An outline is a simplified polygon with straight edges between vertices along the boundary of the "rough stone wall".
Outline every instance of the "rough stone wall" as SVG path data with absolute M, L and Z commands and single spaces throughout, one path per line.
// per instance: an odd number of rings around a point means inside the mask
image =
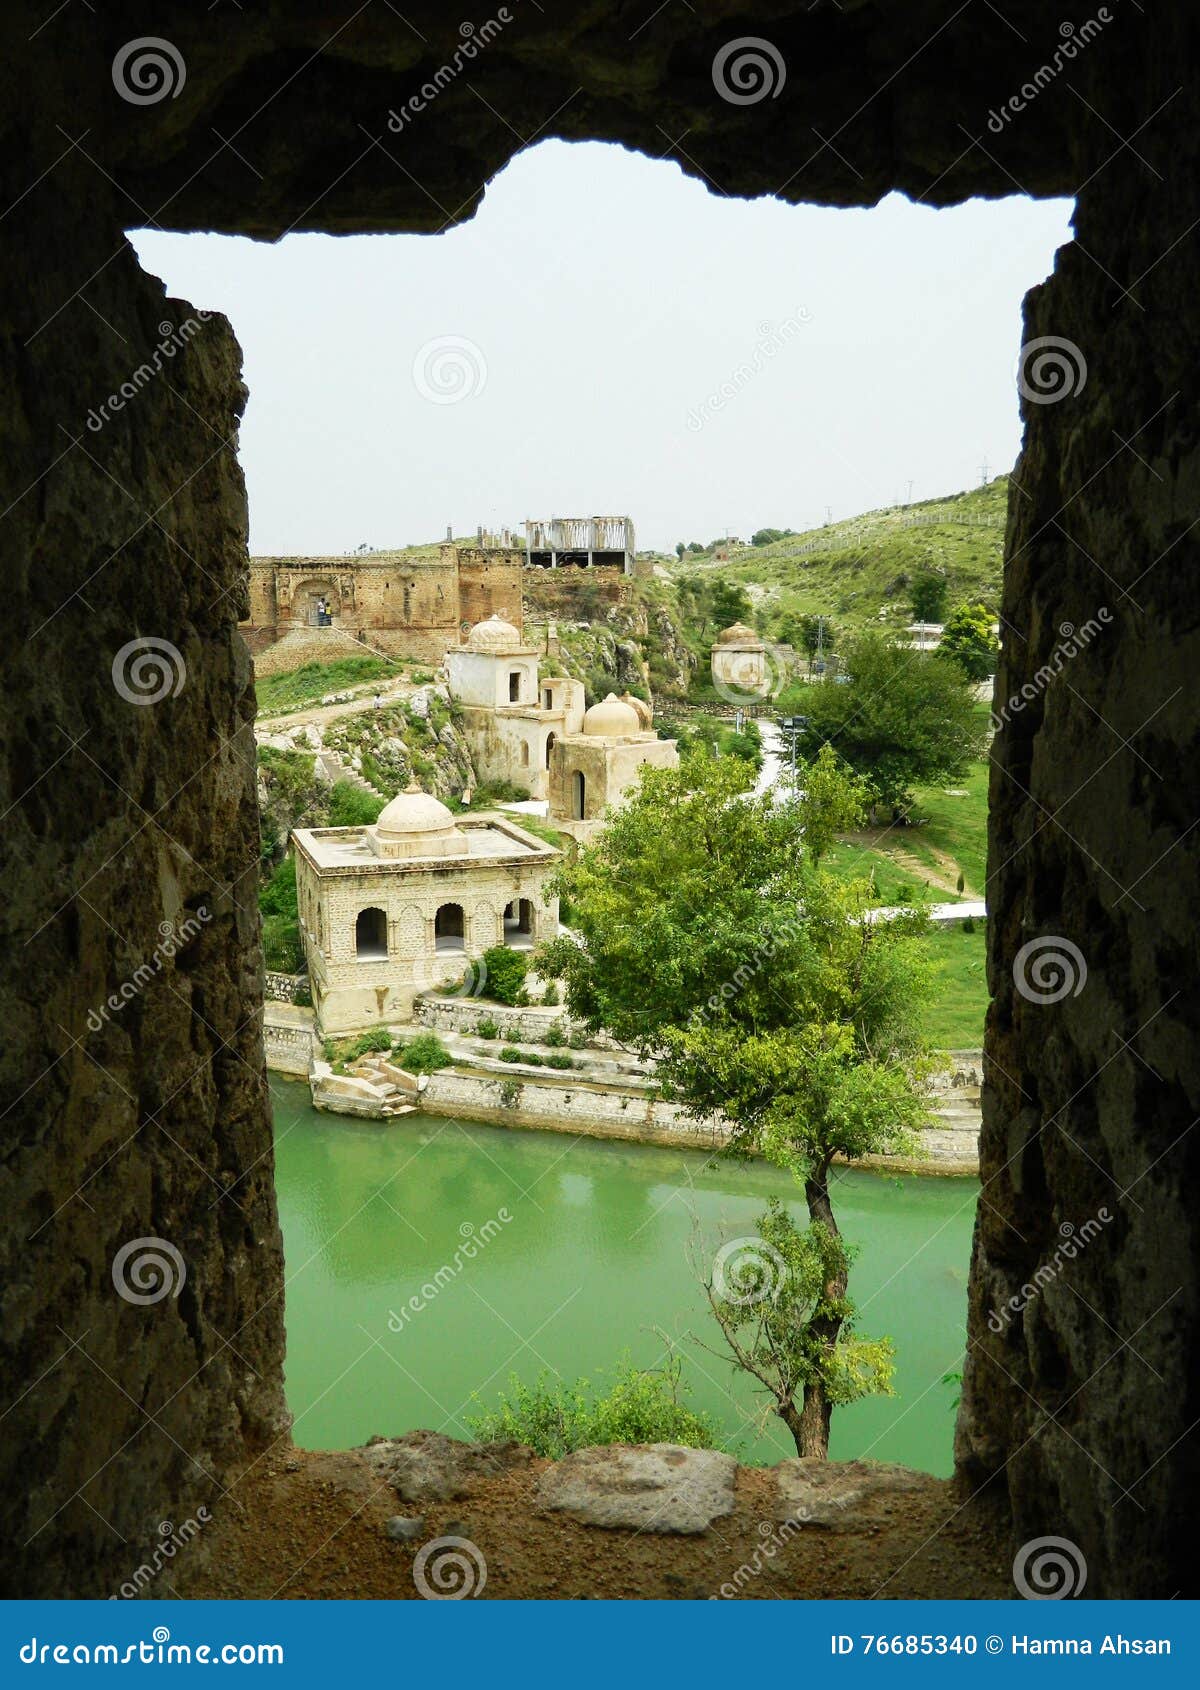
M 4 452 L 0 453 L 7 627 L 0 725 L 0 959 L 5 1031 L 0 1050 L 5 1146 L 3 1197 L 5 1448 L 13 1465 L 0 1489 L 3 1592 L 106 1596 L 158 1538 L 158 1523 L 212 1504 L 227 1468 L 282 1425 L 282 1273 L 262 1051 L 251 666 L 235 624 L 244 607 L 246 506 L 235 446 L 242 402 L 239 349 L 224 318 L 212 317 L 97 430 L 84 425 L 88 409 L 122 388 L 193 311 L 140 271 L 110 206 L 98 206 L 93 170 L 65 165 L 19 205 L 11 179 L 0 306 Z M 162 1261 L 166 1276 L 138 1278 L 148 1254 Z M 86 306 L 73 293 L 95 271 Z M 131 983 L 119 1010 L 104 1004 Z
M 1196 130 L 1177 68 L 1196 52 L 1195 28 L 1158 14 L 1153 55 L 1120 61 L 1102 108 L 1124 135 L 1170 99 L 1171 122 L 1149 124 L 1132 153 L 1118 153 L 1079 193 L 1075 242 L 1061 250 L 1052 278 L 1027 296 L 1024 341 L 1052 335 L 1071 342 L 1061 398 L 1025 402 L 1027 438 L 1010 494 L 997 709 L 1006 719 L 996 745 L 990 795 L 989 1012 L 982 1160 L 988 1203 L 979 1209 L 970 1296 L 970 1340 L 959 1436 L 959 1458 L 972 1476 L 1003 1473 L 1021 1539 L 1056 1530 L 1083 1548 L 1092 1574 L 1087 1595 L 1187 1593 L 1191 1524 L 1182 1499 L 1196 1484 L 1197 1175 L 1200 1170 L 1200 1042 L 1197 1037 L 1195 889 L 1200 879 L 1197 783 L 1200 749 L 1195 680 L 1200 664 L 1200 579 L 1194 525 L 1200 515 L 1200 398 L 1196 386 L 1195 221 L 1200 215 Z M 1112 1217 L 1084 1248 L 1071 1238 L 1101 1212 Z M 1025 1307 L 997 1332 L 995 1312 L 1015 1294 Z M 1032 1298 L 1021 1292 L 1047 1263 L 1053 1276 Z M 1061 958 L 1059 968 L 1038 974 L 1037 956 Z
M 459 618 L 461 624 L 473 625 L 495 614 L 501 616 L 521 632 L 523 628 L 523 574 L 522 553 L 513 551 L 494 551 L 456 546 L 458 561 Z

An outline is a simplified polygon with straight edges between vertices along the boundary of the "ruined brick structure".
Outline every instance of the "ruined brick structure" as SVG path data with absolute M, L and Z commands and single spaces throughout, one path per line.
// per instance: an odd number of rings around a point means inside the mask
M 240 629 L 252 652 L 262 651 L 295 628 L 318 626 L 318 604 L 325 603 L 331 626 L 384 653 L 438 663 L 472 626 L 498 612 L 520 628 L 522 615 L 522 552 L 448 543 L 429 555 L 393 552 L 341 557 L 259 557 L 250 559 L 250 610 Z
M 932 207 L 1018 192 L 1076 196 L 1075 233 L 1011 327 L 1011 349 L 1052 336 L 1084 353 L 1088 372 L 1049 404 L 1033 391 L 1008 511 L 998 702 L 1017 697 L 996 743 L 989 829 L 989 986 L 980 1206 L 971 1269 L 958 1455 L 963 1501 L 986 1485 L 1011 1509 L 1014 1546 L 1044 1534 L 1070 1538 L 1088 1559 L 1087 1597 L 1195 1594 L 1198 1248 L 1200 745 L 1194 687 L 1200 668 L 1200 397 L 1195 376 L 1200 335 L 1200 17 L 1192 0 L 1108 7 L 1111 20 L 1010 121 L 1007 103 L 1061 44 L 1059 17 L 1038 0 L 978 4 L 709 0 L 641 12 L 603 0 L 525 8 L 399 139 L 386 115 L 454 54 L 461 14 L 424 0 L 403 8 L 310 0 L 208 12 L 176 1 L 58 8 L 12 0 L 5 9 L 0 194 L 7 243 L 0 275 L 0 493 L 7 624 L 0 703 L 0 943 L 5 1425 L 0 1525 L 6 1595 L 109 1595 L 168 1520 L 209 1504 L 283 1425 L 284 1287 L 263 1060 L 251 667 L 237 624 L 248 617 L 246 502 L 235 437 L 245 398 L 234 328 L 216 315 L 97 432 L 85 420 L 193 311 L 140 269 L 122 232 L 137 224 L 278 238 L 289 230 L 429 232 L 470 214 L 526 134 L 617 141 L 709 181 L 716 193 L 866 207 L 897 189 Z M 188 1267 L 176 1294 L 144 1307 L 114 1290 L 119 1250 L 145 1236 L 168 1240 Z M 788 72 L 759 104 L 723 98 L 713 70 L 730 41 L 768 38 Z M 134 103 L 113 80 L 124 45 L 150 30 L 187 65 L 166 98 Z M 1101 1206 L 1114 1217 L 1000 1332 L 990 1320 Z M 88 1018 L 187 916 L 194 936 L 98 1034 Z M 1078 991 L 1031 993 L 1027 946 L 1059 937 L 1087 964 Z M 132 641 L 167 642 L 171 681 L 147 708 L 116 685 Z M 946 345 L 927 349 L 920 403 L 936 408 L 970 302 L 953 300 Z M 1102 605 L 1106 630 L 1055 680 L 1053 654 Z M 402 299 L 381 333 L 409 333 Z

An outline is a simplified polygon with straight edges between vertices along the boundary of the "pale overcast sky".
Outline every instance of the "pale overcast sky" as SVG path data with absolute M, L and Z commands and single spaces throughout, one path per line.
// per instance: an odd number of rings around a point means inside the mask
M 676 167 L 605 145 L 546 142 L 517 157 L 492 183 L 476 219 L 439 236 L 289 237 L 275 246 L 232 237 L 135 233 L 140 261 L 177 296 L 229 315 L 242 346 L 250 398 L 240 439 L 255 554 L 311 554 L 400 545 L 555 515 L 631 514 L 641 548 L 778 526 L 800 529 L 906 498 L 922 499 L 977 484 L 985 458 L 994 473 L 1011 468 L 1021 439 L 1015 379 L 1022 295 L 1051 271 L 1056 248 L 1069 239 L 1070 202 L 1015 199 L 934 211 L 892 195 L 874 210 L 848 211 L 718 199 Z

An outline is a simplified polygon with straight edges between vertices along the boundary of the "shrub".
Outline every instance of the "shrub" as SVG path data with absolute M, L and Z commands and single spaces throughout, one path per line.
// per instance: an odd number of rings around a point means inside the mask
M 545 1060 L 547 1066 L 561 1070 L 575 1068 L 574 1058 L 564 1052 L 554 1052 L 547 1056 Z
M 973 917 L 967 916 L 963 921 L 961 925 L 963 934 L 973 934 L 975 930 L 975 922 Z
M 543 1043 L 548 1047 L 561 1049 L 567 1045 L 567 1036 L 560 1024 L 554 1023 L 547 1030 L 544 1036 Z
M 510 1046 L 506 1046 L 499 1052 L 500 1060 L 510 1063 L 523 1062 L 525 1059 L 524 1054 L 517 1048 Z
M 294 921 L 298 920 L 298 906 L 296 886 L 296 867 L 294 857 L 289 855 L 279 865 L 268 882 L 259 891 L 259 907 L 263 915 L 287 917 Z
M 714 1447 L 717 1432 L 709 1416 L 694 1411 L 680 1401 L 680 1361 L 674 1360 L 661 1372 L 636 1368 L 625 1358 L 616 1368 L 612 1387 L 601 1395 L 586 1378 L 567 1384 L 540 1374 L 535 1386 L 525 1386 L 516 1374 L 510 1376 L 507 1393 L 501 1394 L 495 1408 L 464 1417 L 474 1436 L 483 1443 L 514 1440 L 532 1447 L 538 1454 L 556 1459 L 578 1449 L 607 1444 L 665 1442 L 700 1448 Z
M 298 923 L 295 917 L 282 914 L 264 914 L 262 921 L 262 938 L 264 958 L 267 967 L 271 970 L 291 974 L 301 973 L 306 965 Z
M 497 1038 L 500 1030 L 499 1025 L 494 1018 L 488 1016 L 480 1019 L 476 1026 L 475 1031 L 480 1038 L 487 1040 L 493 1040 Z
M 486 995 L 498 1002 L 510 1006 L 517 1006 L 521 1001 L 528 964 L 526 954 L 498 944 L 484 952 L 482 960 L 486 971 Z
M 506 1108 L 510 1108 L 514 1106 L 520 1097 L 522 1089 L 522 1083 L 515 1079 L 507 1079 L 500 1082 L 498 1088 L 501 1105 Z
M 560 1002 L 560 994 L 557 984 L 552 981 L 546 987 L 541 1000 L 543 1006 L 557 1006 Z
M 346 1061 L 354 1061 L 359 1057 L 368 1053 L 390 1053 L 392 1049 L 392 1038 L 386 1028 L 381 1026 L 369 1029 L 356 1037 L 349 1045 L 345 1052 Z
M 345 780 L 336 783 L 331 790 L 329 809 L 329 826 L 368 826 L 376 822 L 385 804 L 384 800 L 364 790 L 351 781 Z
M 577 1028 L 572 1030 L 568 1036 L 568 1043 L 571 1049 L 579 1050 L 585 1048 L 588 1042 L 588 1035 L 585 1029 Z
M 407 1071 L 415 1074 L 432 1073 L 453 1063 L 453 1057 L 436 1033 L 425 1032 L 417 1035 L 405 1045 L 398 1042 L 395 1048 L 401 1065 Z

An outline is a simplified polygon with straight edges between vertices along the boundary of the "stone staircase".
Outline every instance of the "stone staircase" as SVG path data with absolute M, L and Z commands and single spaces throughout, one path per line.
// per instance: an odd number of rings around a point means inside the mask
M 331 786 L 344 780 L 384 802 L 388 802 L 388 795 L 382 792 L 361 773 L 348 764 L 335 752 L 324 747 L 317 755 L 316 768 L 319 776 L 323 776 Z

